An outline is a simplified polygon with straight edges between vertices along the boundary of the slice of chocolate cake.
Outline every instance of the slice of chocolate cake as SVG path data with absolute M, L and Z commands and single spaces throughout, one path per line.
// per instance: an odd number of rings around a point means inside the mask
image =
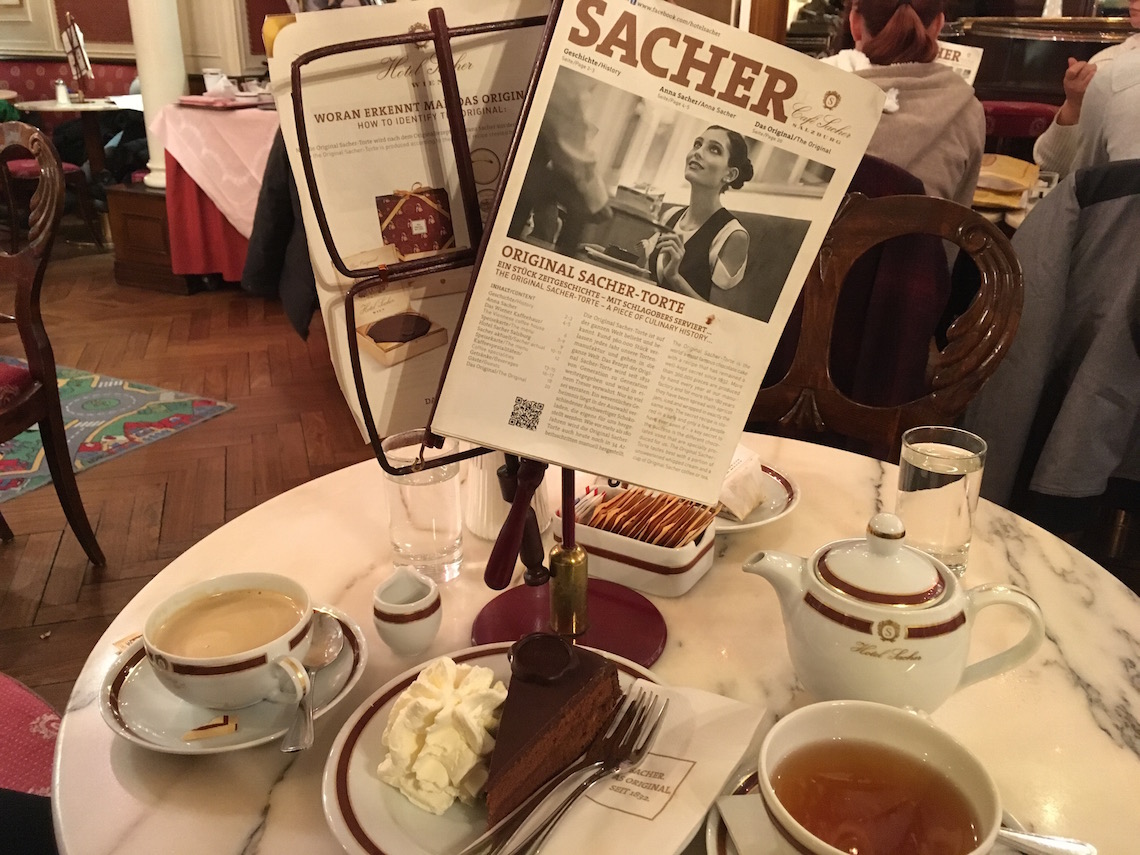
M 485 785 L 489 826 L 497 822 L 553 776 L 578 758 L 607 722 L 622 696 L 615 663 L 589 650 L 572 646 L 557 635 L 538 633 L 524 637 L 513 646 L 510 654 L 512 674 Z

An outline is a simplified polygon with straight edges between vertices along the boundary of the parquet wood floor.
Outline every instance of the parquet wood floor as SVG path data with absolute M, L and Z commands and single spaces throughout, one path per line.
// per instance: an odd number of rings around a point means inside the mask
M 234 288 L 182 296 L 119 286 L 112 277 L 113 256 L 59 241 L 43 286 L 43 312 L 58 364 L 225 400 L 237 405 L 233 411 L 83 472 L 76 481 L 108 564 L 93 569 L 67 525 L 54 490 L 49 484 L 0 506 L 16 537 L 0 547 L 0 670 L 26 683 L 62 711 L 74 681 L 96 641 L 123 605 L 176 556 L 230 519 L 295 485 L 372 456 L 354 423 L 334 377 L 321 318 L 314 317 L 308 340 L 302 340 L 288 323 L 278 303 L 249 297 Z M 16 336 L 0 334 L 0 354 L 22 355 Z M 9 310 L 10 288 L 0 283 L 0 305 Z

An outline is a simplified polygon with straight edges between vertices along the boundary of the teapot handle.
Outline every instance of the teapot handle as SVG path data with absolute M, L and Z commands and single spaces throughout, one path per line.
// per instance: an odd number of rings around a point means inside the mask
M 1005 650 L 974 663 L 965 668 L 957 689 L 997 675 L 1026 661 L 1037 650 L 1044 638 L 1044 622 L 1039 606 L 1028 594 L 1014 587 L 998 585 L 982 585 L 966 591 L 973 615 L 985 607 L 996 605 L 1010 605 L 1023 612 L 1029 620 L 1030 626 L 1020 641 Z

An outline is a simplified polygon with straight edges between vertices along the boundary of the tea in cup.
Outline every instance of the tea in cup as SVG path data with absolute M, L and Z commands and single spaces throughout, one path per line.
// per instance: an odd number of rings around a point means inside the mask
M 963 746 L 921 714 L 869 701 L 828 701 L 801 708 L 777 722 L 762 741 L 759 763 L 759 786 L 765 809 L 777 834 L 777 852 L 801 855 L 922 855 L 934 851 L 946 855 L 983 855 L 991 850 L 1001 823 L 1001 808 L 995 784 L 983 766 Z
M 432 579 L 408 567 L 397 567 L 391 576 L 380 584 L 374 592 L 373 613 L 375 627 L 382 640 L 398 655 L 407 656 L 418 654 L 430 646 L 440 627 L 442 615 L 442 604 L 438 586 Z
M 309 689 L 309 679 L 301 662 L 310 644 L 313 610 L 305 588 L 288 577 L 266 573 L 242 573 L 208 579 L 190 586 L 170 596 L 151 612 L 144 626 L 143 639 L 147 657 L 160 683 L 186 702 L 206 708 L 229 710 L 249 706 L 264 700 L 297 704 Z

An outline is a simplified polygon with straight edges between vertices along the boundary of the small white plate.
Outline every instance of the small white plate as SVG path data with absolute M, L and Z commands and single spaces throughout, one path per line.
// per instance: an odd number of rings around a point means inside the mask
M 762 472 L 765 500 L 752 511 L 744 521 L 737 521 L 724 514 L 719 515 L 716 521 L 718 534 L 729 534 L 754 529 L 775 521 L 789 514 L 797 505 L 801 497 L 800 489 L 791 478 L 768 465 L 762 464 Z
M 266 743 L 283 736 L 296 714 L 296 706 L 266 701 L 229 713 L 237 719 L 238 729 L 235 733 L 187 742 L 182 739 L 183 734 L 210 721 L 222 713 L 187 703 L 173 694 L 160 683 L 148 661 L 140 637 L 131 643 L 116 659 L 104 679 L 100 693 L 100 710 L 108 726 L 119 735 L 140 746 L 164 753 L 195 755 L 228 752 Z M 345 634 L 345 644 L 339 656 L 315 675 L 314 718 L 318 718 L 330 709 L 350 691 L 362 675 L 367 656 L 365 640 L 360 627 L 343 613 L 327 605 L 316 609 L 330 614 L 340 622 Z
M 400 674 L 377 691 L 351 715 L 334 742 L 323 776 L 323 802 L 327 823 L 340 844 L 350 855 L 442 855 L 457 852 L 486 830 L 486 811 L 482 805 L 468 806 L 457 802 L 441 815 L 434 815 L 413 805 L 398 790 L 378 780 L 377 769 L 386 752 L 380 740 L 395 700 L 429 662 Z M 456 662 L 492 668 L 496 678 L 509 683 L 510 669 L 507 653 L 512 643 L 500 642 L 461 650 L 449 656 Z M 659 682 L 651 672 L 634 663 L 603 651 L 595 651 L 615 662 L 623 688 L 639 678 Z
M 707 816 L 705 841 L 707 855 L 740 855 L 714 801 Z M 758 786 L 757 772 L 754 770 L 746 774 L 734 775 L 730 778 L 730 784 L 725 791 L 725 795 L 744 795 L 757 792 Z M 777 851 L 775 844 L 776 832 L 767 822 L 756 826 L 762 839 L 758 842 L 761 847 L 755 855 L 771 855 Z M 1022 825 L 1006 811 L 1003 815 L 1003 824 L 1012 829 L 1023 830 Z M 1015 851 L 998 842 L 991 851 L 991 855 L 1016 855 Z M 764 846 L 770 840 L 764 836 L 766 832 L 771 834 L 770 846 Z M 758 811 L 757 816 L 767 816 L 762 808 Z

